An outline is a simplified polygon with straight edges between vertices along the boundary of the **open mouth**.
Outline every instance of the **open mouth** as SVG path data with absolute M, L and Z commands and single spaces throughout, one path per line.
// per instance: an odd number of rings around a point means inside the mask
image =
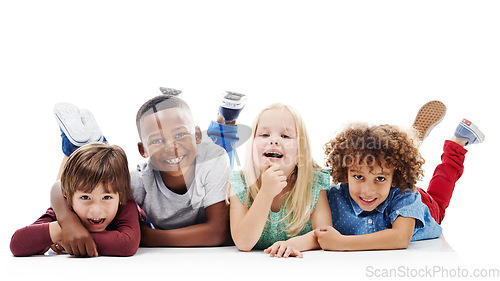
M 93 225 L 99 225 L 104 223 L 105 219 L 103 218 L 98 219 L 94 218 L 88 219 L 88 221 Z
M 263 156 L 270 158 L 282 158 L 283 156 L 284 155 L 278 152 L 267 152 L 263 154 L 265 155 Z
M 165 160 L 163 160 L 163 162 L 170 165 L 177 164 L 181 162 L 185 156 L 181 156 L 176 158 Z
M 366 205 L 370 205 L 371 204 L 378 198 L 374 197 L 376 198 L 367 198 L 359 197 L 362 203 Z

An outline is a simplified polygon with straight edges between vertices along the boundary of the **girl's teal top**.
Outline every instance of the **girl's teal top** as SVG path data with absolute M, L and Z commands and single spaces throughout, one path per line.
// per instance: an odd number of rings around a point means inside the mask
M 287 215 L 284 204 L 284 200 L 279 212 L 269 211 L 268 218 L 260 238 L 256 245 L 253 247 L 256 249 L 265 249 L 278 241 L 285 241 L 293 237 L 287 235 L 287 221 L 282 219 Z M 314 172 L 314 183 L 311 191 L 312 195 L 312 209 L 313 211 L 319 196 L 319 192 L 328 188 L 330 184 L 330 176 L 327 170 L 319 170 Z M 233 190 L 236 194 L 242 204 L 245 204 L 246 195 L 248 188 L 243 175 L 241 172 L 233 170 L 230 174 L 229 181 Z M 303 235 L 313 230 L 310 218 L 304 227 L 296 236 Z M 246 206 L 250 208 L 250 203 Z

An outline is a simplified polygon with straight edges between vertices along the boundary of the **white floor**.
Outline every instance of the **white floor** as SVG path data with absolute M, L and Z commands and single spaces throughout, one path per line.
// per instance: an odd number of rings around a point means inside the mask
M 317 277 L 348 277 L 356 279 L 374 277 L 385 277 L 388 273 L 389 277 L 442 277 L 468 274 L 472 276 L 476 269 L 485 270 L 496 269 L 496 275 L 500 268 L 491 265 L 470 263 L 449 245 L 443 235 L 438 239 L 416 242 L 412 242 L 408 250 L 354 252 L 334 252 L 314 251 L 306 252 L 303 259 L 290 258 L 286 259 L 271 258 L 259 251 L 254 251 L 247 253 L 238 251 L 235 247 L 203 248 L 142 248 L 132 257 L 123 258 L 113 257 L 83 258 L 73 258 L 66 255 L 54 256 L 38 256 L 19 258 L 3 255 L 2 268 L 2 276 L 15 276 L 22 280 L 27 277 L 39 280 L 53 280 L 52 274 L 63 276 L 71 276 L 71 280 L 80 280 L 112 278 L 116 280 L 139 280 L 143 278 L 164 278 L 168 280 L 173 277 L 184 277 L 189 280 L 222 277 L 226 280 L 230 278 L 253 279 L 257 275 L 267 280 L 271 278 L 280 279 L 284 277 L 306 278 Z
M 222 0 L 204 1 L 149 1 L 139 4 L 132 1 L 88 1 L 84 4 L 61 0 L 41 1 L 0 1 L 0 21 L 2 40 L 0 46 L 1 100 L 0 104 L 1 154 L 0 169 L 3 221 L 0 225 L 0 278 L 11 276 L 53 280 L 54 275 L 86 280 L 102 278 L 147 280 L 148 276 L 169 280 L 173 277 L 198 277 L 204 280 L 214 275 L 237 280 L 257 276 L 278 279 L 289 277 L 376 277 L 392 272 L 408 276 L 435 270 L 467 269 L 471 275 L 474 269 L 500 269 L 498 233 L 498 146 L 500 137 L 498 107 L 500 51 L 499 26 L 499 1 L 422 0 L 418 1 L 274 1 L 256 0 L 246 3 Z M 315 251 L 305 253 L 304 259 L 272 259 L 260 252 L 242 253 L 233 248 L 155 249 L 141 248 L 135 256 L 128 258 L 103 257 L 88 259 L 53 256 L 13 258 L 8 247 L 11 235 L 17 229 L 33 222 L 49 205 L 49 191 L 62 159 L 59 131 L 51 110 L 56 102 L 69 102 L 91 110 L 108 140 L 125 148 L 131 168 L 143 160 L 137 151 L 136 112 L 145 101 L 159 93 L 158 86 L 179 88 L 192 110 L 196 123 L 204 130 L 215 117 L 221 91 L 230 90 L 248 94 L 249 100 L 238 121 L 249 126 L 260 109 L 273 102 L 282 102 L 299 109 L 307 125 L 313 155 L 320 165 L 324 165 L 323 146 L 347 121 L 361 121 L 409 126 L 420 106 L 431 100 L 441 100 L 448 106 L 447 116 L 420 148 L 425 160 L 425 176 L 418 186 L 425 189 L 440 158 L 443 140 L 450 137 L 462 117 L 477 123 L 486 136 L 485 143 L 469 148 L 464 175 L 458 182 L 443 224 L 444 238 L 414 243 L 407 250 L 342 253 Z M 241 162 L 245 159 L 246 145 L 238 149 Z

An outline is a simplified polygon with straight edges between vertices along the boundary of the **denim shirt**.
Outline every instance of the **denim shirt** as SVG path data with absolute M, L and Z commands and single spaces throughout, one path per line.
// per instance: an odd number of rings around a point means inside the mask
M 408 189 L 405 194 L 401 194 L 399 187 L 392 187 L 386 200 L 378 206 L 372 211 L 363 211 L 355 201 L 350 197 L 348 184 L 342 184 L 340 185 L 331 185 L 327 191 L 327 194 L 332 216 L 333 227 L 344 235 L 359 235 L 372 233 L 392 228 L 392 225 L 398 216 L 413 218 L 415 219 L 415 228 L 411 241 L 430 239 L 439 237 L 442 233 L 442 229 L 432 217 L 427 206 L 421 200 L 421 196 L 419 192 Z

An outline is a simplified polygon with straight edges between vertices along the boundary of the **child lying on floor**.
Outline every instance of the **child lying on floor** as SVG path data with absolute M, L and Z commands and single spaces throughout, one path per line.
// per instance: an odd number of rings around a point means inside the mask
M 480 130 L 468 120 L 464 119 L 457 128 L 453 137 L 445 142 L 442 157 L 442 163 L 437 166 L 427 191 L 415 187 L 417 181 L 422 175 L 422 166 L 424 162 L 415 143 L 408 134 L 394 126 L 389 125 L 371 126 L 359 123 L 350 125 L 326 145 L 327 164 L 331 169 L 332 181 L 341 184 L 331 186 L 328 192 L 328 199 L 332 214 L 333 227 L 326 227 L 315 231 L 318 242 L 324 250 L 345 251 L 407 248 L 411 241 L 438 238 L 442 231 L 440 224 L 451 199 L 455 184 L 462 174 L 464 158 L 467 151 L 463 146 L 483 142 L 484 136 Z M 425 132 L 419 136 L 426 136 Z
M 117 146 L 99 143 L 92 143 L 82 147 L 74 152 L 70 157 L 63 160 L 63 168 L 61 178 L 61 189 L 67 201 L 68 206 L 79 218 L 84 227 L 90 232 L 95 242 L 97 250 L 94 255 L 125 256 L 130 256 L 135 254 L 139 246 L 140 238 L 140 232 L 138 212 L 136 204 L 132 197 L 132 191 L 130 187 L 130 178 L 126 156 L 123 150 Z M 45 214 L 32 224 L 16 231 L 11 239 L 10 248 L 14 256 L 27 256 L 44 253 L 51 248 L 58 253 L 67 250 L 67 252 L 78 256 L 82 255 L 79 249 L 64 249 L 60 244 L 62 232 L 53 209 L 49 207 Z

